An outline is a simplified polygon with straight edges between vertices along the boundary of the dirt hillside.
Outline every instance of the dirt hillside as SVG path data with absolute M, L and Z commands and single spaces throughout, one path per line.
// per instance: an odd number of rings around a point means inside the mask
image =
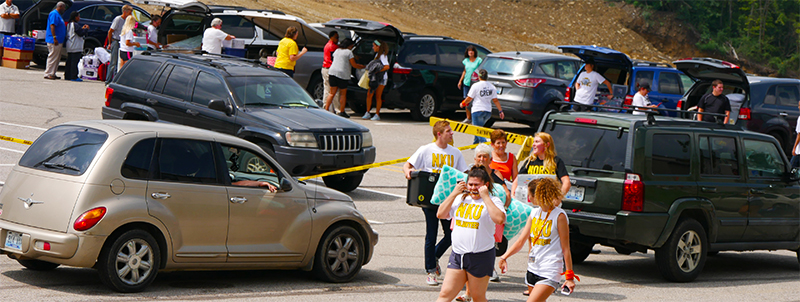
M 606 46 L 622 51 L 635 59 L 665 62 L 670 62 L 674 59 L 695 55 L 696 51 L 683 36 L 680 24 L 663 20 L 655 22 L 642 20 L 640 12 L 630 5 L 600 0 L 516 0 L 374 0 L 295 0 L 289 1 L 265 0 L 204 1 L 209 4 L 238 5 L 251 8 L 277 9 L 302 18 L 308 22 L 323 22 L 336 18 L 358 18 L 391 23 L 402 31 L 433 35 L 445 35 L 482 44 L 493 51 L 552 51 L 557 45 L 574 44 Z

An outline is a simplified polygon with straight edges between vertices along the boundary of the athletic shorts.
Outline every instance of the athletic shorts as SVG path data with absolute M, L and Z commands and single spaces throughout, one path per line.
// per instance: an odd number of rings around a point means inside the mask
M 125 62 L 132 58 L 133 52 L 120 51 L 120 56 L 122 61 Z
M 543 284 L 552 287 L 556 289 L 560 288 L 559 283 L 550 279 L 545 278 L 535 274 L 529 271 L 528 270 L 526 276 L 525 281 L 526 285 L 530 286 L 534 286 L 538 284 Z
M 340 78 L 336 76 L 332 75 L 329 74 L 329 85 L 332 87 L 336 87 L 340 89 L 347 89 L 348 85 L 348 81 Z
M 474 253 L 458 254 L 454 252 L 451 253 L 447 268 L 463 270 L 478 278 L 491 275 L 494 269 L 495 259 L 495 249 L 493 248 L 485 252 Z

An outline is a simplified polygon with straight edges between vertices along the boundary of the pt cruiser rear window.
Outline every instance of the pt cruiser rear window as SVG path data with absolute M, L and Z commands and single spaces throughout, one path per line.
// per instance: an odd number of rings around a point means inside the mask
M 105 132 L 95 129 L 76 126 L 58 126 L 47 131 L 37 139 L 20 159 L 19 165 L 25 167 L 41 170 L 72 175 L 82 175 L 95 157 L 98 150 L 104 143 L 108 136 Z

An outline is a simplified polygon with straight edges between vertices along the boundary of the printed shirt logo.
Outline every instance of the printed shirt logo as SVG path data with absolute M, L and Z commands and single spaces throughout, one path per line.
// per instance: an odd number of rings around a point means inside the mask
M 526 174 L 541 174 L 556 175 L 555 171 L 551 171 L 545 168 L 544 166 L 540 165 L 529 165 L 528 168 L 528 173 Z
M 467 204 L 461 203 L 455 212 L 456 220 L 455 226 L 465 228 L 478 230 L 479 226 L 479 222 L 477 222 L 481 216 L 483 212 L 484 205 L 471 204 Z M 473 221 L 466 221 L 471 220 Z
M 448 154 L 442 154 L 432 153 L 431 157 L 432 161 L 431 165 L 433 173 L 440 173 L 440 169 L 445 165 L 452 167 L 454 167 L 454 155 Z
M 545 238 L 550 237 L 552 230 L 552 224 L 553 220 L 544 220 L 537 217 L 532 219 L 531 224 L 531 236 L 530 240 L 533 241 L 538 235 L 539 239 L 534 242 L 533 245 L 538 245 L 542 246 L 549 245 L 552 241 L 549 239 L 542 239 Z
M 479 93 L 481 97 L 485 97 L 492 96 L 492 93 L 495 92 L 491 89 L 485 88 L 481 90 L 480 91 Z
M 581 78 L 579 81 L 581 88 L 585 88 L 583 87 L 589 88 L 593 85 L 591 79 L 587 76 L 588 77 Z

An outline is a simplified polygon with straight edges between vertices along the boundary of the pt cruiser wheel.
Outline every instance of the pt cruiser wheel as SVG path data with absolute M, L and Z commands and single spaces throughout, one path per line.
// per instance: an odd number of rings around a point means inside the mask
M 364 247 L 362 239 L 356 230 L 348 226 L 340 226 L 331 230 L 324 235 L 320 245 L 315 256 L 314 271 L 318 278 L 328 282 L 339 283 L 351 281 L 361 269 L 364 258 Z
M 695 219 L 686 219 L 680 221 L 665 245 L 656 250 L 656 262 L 660 272 L 664 278 L 670 281 L 681 282 L 687 282 L 696 279 L 702 270 L 706 261 L 708 246 L 706 234 L 704 228 Z
M 111 245 L 104 248 L 98 260 L 98 272 L 103 283 L 116 291 L 129 293 L 143 291 L 156 277 L 160 263 L 160 251 L 154 237 L 145 231 L 136 229 L 125 232 L 114 241 Z

